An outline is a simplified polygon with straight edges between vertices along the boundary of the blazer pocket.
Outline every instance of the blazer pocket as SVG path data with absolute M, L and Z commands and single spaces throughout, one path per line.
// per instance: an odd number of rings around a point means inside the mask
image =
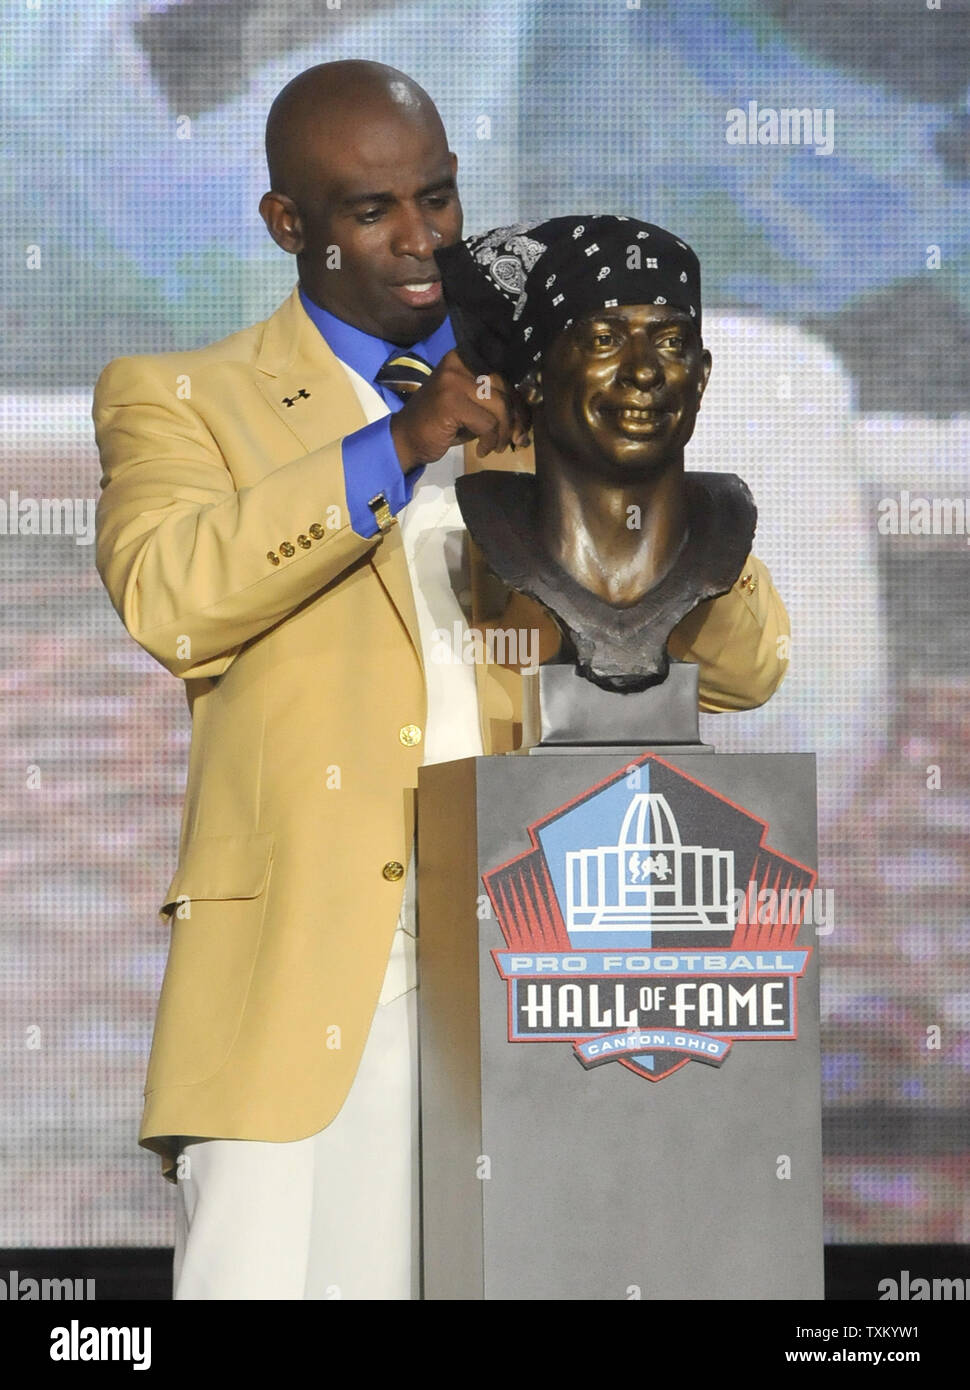
M 170 883 L 159 911 L 161 915 L 167 915 L 182 902 L 198 900 L 251 899 L 259 896 L 265 887 L 268 878 L 274 840 L 271 834 L 249 834 L 245 835 L 197 837 L 190 842 Z
M 189 845 L 167 893 L 165 908 L 171 919 L 170 949 L 159 1002 L 145 1093 L 171 1086 L 199 1084 L 217 1073 L 229 1058 L 240 1029 L 257 964 L 272 875 L 273 838 L 270 834 L 198 838 Z

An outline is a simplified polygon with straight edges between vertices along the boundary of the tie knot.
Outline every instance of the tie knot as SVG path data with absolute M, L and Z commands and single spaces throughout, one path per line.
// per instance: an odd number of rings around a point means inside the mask
M 433 369 L 428 362 L 415 353 L 408 351 L 400 351 L 391 354 L 377 373 L 375 380 L 376 384 L 389 388 L 403 399 L 414 393 L 432 373 Z

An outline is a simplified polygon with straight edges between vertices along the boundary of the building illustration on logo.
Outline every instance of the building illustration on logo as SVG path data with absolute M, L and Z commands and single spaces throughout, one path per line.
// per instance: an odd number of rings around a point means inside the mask
M 736 1041 L 797 1038 L 797 979 L 804 973 L 812 948 L 796 945 L 815 878 L 815 871 L 768 846 L 766 822 L 652 753 L 642 757 L 527 827 L 532 848 L 482 876 L 506 944 L 491 953 L 508 990 L 509 1042 L 571 1042 L 577 1059 L 588 1069 L 613 1060 L 652 1080 L 660 1080 L 695 1059 L 719 1067 Z
M 632 946 L 648 944 L 648 936 L 660 926 L 687 932 L 715 929 L 725 933 L 725 946 L 733 934 L 734 852 L 683 844 L 675 817 L 664 794 L 640 793 L 632 796 L 616 844 L 566 852 L 567 897 L 565 923 L 571 944 L 579 947 L 605 944 Z

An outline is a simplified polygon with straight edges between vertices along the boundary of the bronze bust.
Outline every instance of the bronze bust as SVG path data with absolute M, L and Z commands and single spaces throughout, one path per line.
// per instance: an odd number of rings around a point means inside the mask
M 691 436 L 712 361 L 700 338 L 700 268 L 690 247 L 659 228 L 627 218 L 595 216 L 499 229 L 437 253 L 460 354 L 474 372 L 497 372 L 517 388 L 532 410 L 536 474 L 485 471 L 458 480 L 457 493 L 465 523 L 497 577 L 550 610 L 565 638 L 558 660 L 571 660 L 586 679 L 623 693 L 663 681 L 670 664 L 665 642 L 678 622 L 701 602 L 727 592 L 738 577 L 751 547 L 757 514 L 748 489 L 736 475 L 684 472 L 684 449 Z

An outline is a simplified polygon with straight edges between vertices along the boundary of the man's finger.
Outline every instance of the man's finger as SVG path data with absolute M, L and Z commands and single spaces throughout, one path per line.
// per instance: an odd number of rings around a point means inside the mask
M 498 430 L 496 429 L 480 436 L 476 448 L 476 454 L 478 458 L 483 458 L 491 454 L 501 452 L 505 446 L 500 444 Z
M 511 407 L 511 402 L 500 399 L 492 402 L 496 408 L 490 412 L 494 423 L 493 429 L 481 437 L 489 444 L 488 452 L 504 452 L 512 443 L 515 433 L 515 423 Z
M 481 437 L 497 426 L 500 432 L 509 430 L 511 415 L 509 406 L 502 398 L 480 399 L 473 396 L 467 398 L 459 412 L 459 423 L 472 431 L 476 437 Z
M 531 412 L 517 391 L 513 391 L 511 399 L 512 420 L 511 431 L 513 447 L 524 447 L 529 444 L 531 435 Z
M 521 433 L 515 414 L 515 395 L 505 387 L 500 378 L 489 378 L 500 382 L 500 389 L 496 389 L 494 393 L 483 397 L 477 389 L 474 397 L 476 404 L 489 413 L 497 423 L 496 443 L 493 452 L 500 452 L 510 445 L 517 434 Z

